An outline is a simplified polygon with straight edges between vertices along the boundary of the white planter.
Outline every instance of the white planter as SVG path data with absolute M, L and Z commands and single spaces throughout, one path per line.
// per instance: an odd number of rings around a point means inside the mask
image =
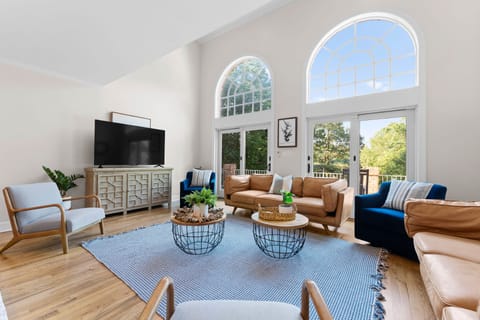
M 204 217 L 208 217 L 208 205 L 204 204 L 198 204 L 198 206 L 200 210 L 200 214 Z
M 292 205 L 288 205 L 282 204 L 280 205 L 279 205 L 278 209 L 279 213 L 292 213 L 293 211 L 293 209 Z
M 65 210 L 70 210 L 72 205 L 71 200 L 64 200 L 63 202 L 63 206 Z

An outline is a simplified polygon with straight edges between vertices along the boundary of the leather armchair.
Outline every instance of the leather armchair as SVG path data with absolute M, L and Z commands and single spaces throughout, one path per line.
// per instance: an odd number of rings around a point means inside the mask
M 404 225 L 404 212 L 394 209 L 382 207 L 387 197 L 390 187 L 391 182 L 384 182 L 380 185 L 379 192 L 366 195 L 357 195 L 355 198 L 355 237 L 362 240 L 368 241 L 373 246 L 382 247 L 394 253 L 408 258 L 412 260 L 418 260 L 417 256 L 415 252 L 412 239 L 408 237 Z M 427 196 L 427 199 L 445 199 L 447 189 L 444 185 L 434 184 Z
M 191 186 L 192 179 L 193 173 L 192 171 L 188 171 L 186 175 L 186 179 L 180 182 L 180 207 L 184 207 L 186 204 L 184 198 L 187 195 L 197 190 L 201 190 L 204 186 Z M 210 177 L 210 181 L 208 185 L 206 186 L 205 187 L 213 191 L 213 193 L 216 193 L 216 176 L 215 172 L 212 172 Z

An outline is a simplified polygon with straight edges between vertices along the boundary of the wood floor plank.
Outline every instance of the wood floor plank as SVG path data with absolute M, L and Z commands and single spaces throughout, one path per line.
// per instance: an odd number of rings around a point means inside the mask
M 66 256 L 62 252 L 59 237 L 54 236 L 47 238 L 34 239 L 22 241 L 0 255 L 0 288 L 10 320 L 22 319 L 135 319 L 141 312 L 145 304 L 132 290 L 100 263 L 89 253 L 81 247 L 81 242 L 100 236 L 96 226 L 77 234 L 69 238 L 70 252 Z M 387 273 L 385 296 L 387 300 L 384 304 L 387 311 L 386 320 L 420 319 L 433 320 L 434 316 L 421 280 L 417 263 L 392 254 L 389 258 L 390 267 Z M 105 231 L 107 235 L 115 234 L 167 221 L 170 215 L 169 210 L 164 208 L 145 210 L 122 215 L 109 216 L 105 222 Z M 308 230 L 362 244 L 366 243 L 354 238 L 354 221 L 347 221 L 336 233 L 324 231 L 321 226 L 315 225 Z M 11 232 L 0 233 L 0 245 L 7 243 L 11 236 Z M 249 217 L 249 211 L 239 209 L 236 214 Z M 227 213 L 231 212 L 233 208 L 225 207 Z M 219 206 L 224 206 L 220 201 Z

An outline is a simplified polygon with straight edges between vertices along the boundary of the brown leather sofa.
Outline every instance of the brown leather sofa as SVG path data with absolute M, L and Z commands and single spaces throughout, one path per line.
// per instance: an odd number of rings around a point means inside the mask
M 405 214 L 405 226 L 408 235 L 414 239 L 414 246 L 420 262 L 420 272 L 436 318 L 445 320 L 454 319 L 480 319 L 479 303 L 480 299 L 480 202 L 467 202 L 436 200 L 412 200 L 406 201 Z
M 294 177 L 292 183 L 292 187 L 291 191 L 295 196 L 293 200 L 298 212 L 308 217 L 310 221 L 322 224 L 328 231 L 328 226 L 332 226 L 336 229 L 351 215 L 354 195 L 353 188 L 348 187 L 346 180 L 308 177 Z M 251 210 L 257 210 L 258 206 L 267 207 L 277 206 L 282 203 L 282 195 L 278 194 L 273 194 L 268 192 L 272 183 L 273 175 L 234 175 L 225 177 L 224 188 L 224 197 L 225 205 L 234 206 L 233 215 L 237 208 L 243 208 Z

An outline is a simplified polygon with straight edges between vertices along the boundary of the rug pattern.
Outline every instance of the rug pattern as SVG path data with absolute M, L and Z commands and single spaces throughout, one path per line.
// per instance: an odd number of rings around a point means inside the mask
M 301 287 L 304 279 L 312 279 L 317 283 L 335 319 L 379 319 L 377 293 L 370 288 L 378 285 L 378 274 L 377 270 L 382 254 L 382 249 L 355 244 L 335 238 L 309 233 L 303 249 L 300 253 L 289 259 L 279 260 L 268 257 L 260 251 L 253 240 L 251 223 L 248 218 L 229 216 L 226 221 L 224 238 L 217 248 L 206 255 L 194 256 L 183 253 L 173 242 L 170 223 L 151 226 L 111 236 L 103 237 L 84 242 L 82 246 L 136 292 L 142 300 L 147 301 L 160 278 L 167 275 L 173 279 L 175 284 L 175 304 L 190 300 L 223 299 L 261 300 L 281 301 L 300 306 L 301 296 Z M 159 308 L 160 314 L 164 314 L 165 302 Z M 319 319 L 313 311 L 311 306 L 311 319 Z

